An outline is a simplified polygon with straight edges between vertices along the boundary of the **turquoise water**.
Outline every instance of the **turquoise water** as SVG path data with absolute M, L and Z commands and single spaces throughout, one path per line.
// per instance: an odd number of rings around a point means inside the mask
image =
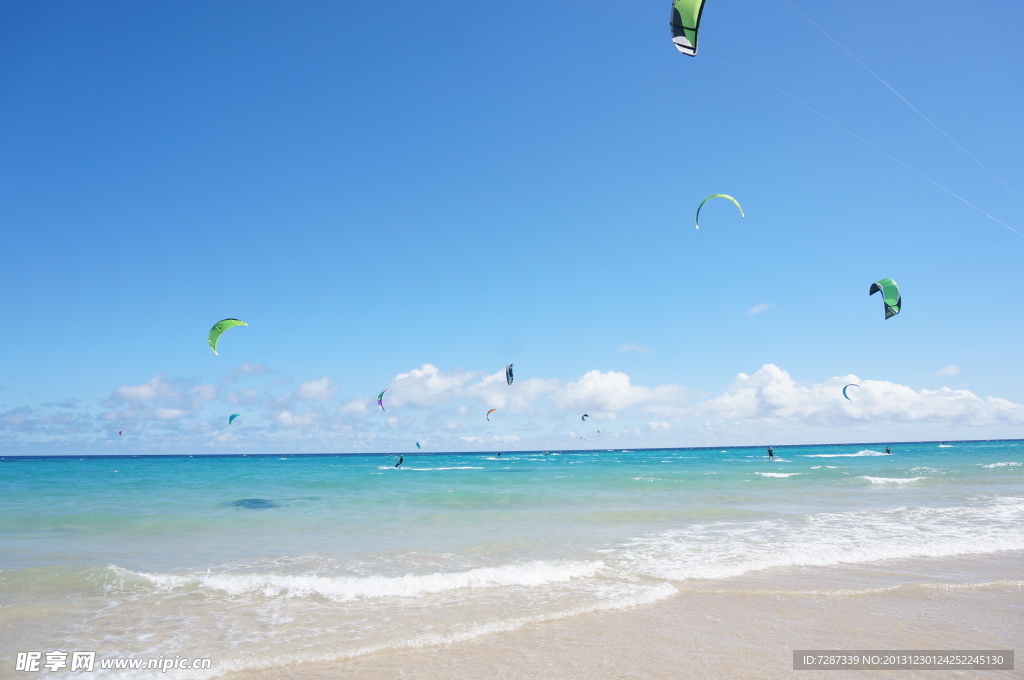
M 209 677 L 228 670 L 271 667 L 301 661 L 339 659 L 393 648 L 458 640 L 594 610 L 632 606 L 671 597 L 681 589 L 757 572 L 917 558 L 934 559 L 1024 550 L 1024 441 L 898 444 L 888 456 L 884 444 L 778 447 L 772 462 L 761 448 L 409 455 L 397 469 L 392 455 L 0 458 L 0 668 L 10 669 L 19 650 L 94 649 L 101 656 L 186 656 L 214 658 L 213 671 L 171 671 L 162 677 Z

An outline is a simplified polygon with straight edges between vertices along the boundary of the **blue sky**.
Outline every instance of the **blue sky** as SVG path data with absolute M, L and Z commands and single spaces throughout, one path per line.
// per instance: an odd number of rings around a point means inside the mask
M 0 352 L 0 452 L 9 454 L 335 452 L 434 450 L 551 449 L 1016 437 L 1024 432 L 1021 295 L 1024 290 L 1024 187 L 1020 27 L 1024 7 L 998 2 L 861 3 L 855 16 L 847 6 L 707 0 L 697 58 L 681 56 L 670 43 L 668 1 L 641 3 L 442 3 L 429 6 L 339 2 L 7 3 L 0 8 L 0 213 L 4 302 Z M 889 321 L 869 284 L 886 276 L 900 282 L 905 309 Z M 228 316 L 249 322 L 225 334 L 216 357 L 204 340 L 210 325 Z M 744 204 L 745 219 L 726 200 L 707 203 L 696 231 L 692 215 L 701 198 L 727 192 Z M 861 384 L 855 402 L 841 399 L 846 382 Z M 375 394 L 387 386 L 385 414 L 376 409 Z M 515 363 L 516 383 L 504 384 L 507 363 Z

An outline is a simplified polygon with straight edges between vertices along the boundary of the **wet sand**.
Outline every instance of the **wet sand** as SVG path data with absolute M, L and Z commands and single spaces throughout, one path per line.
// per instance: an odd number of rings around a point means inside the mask
M 344 660 L 319 662 L 227 674 L 229 680 L 269 680 L 273 677 L 300 680 L 409 678 L 459 680 L 491 678 L 534 680 L 637 678 L 656 680 L 711 678 L 884 679 L 1005 678 L 1024 677 L 1024 658 L 1016 659 L 1016 671 L 938 670 L 837 671 L 793 670 L 793 649 L 951 650 L 955 649 L 1016 650 L 1018 658 L 1024 646 L 1024 552 L 1008 552 L 982 557 L 935 560 L 903 560 L 830 568 L 772 570 L 729 580 L 674 583 L 680 594 L 654 604 L 592 613 L 529 625 L 514 631 L 493 633 L 448 645 L 414 648 L 400 646 Z M 326 659 L 331 650 L 321 650 Z

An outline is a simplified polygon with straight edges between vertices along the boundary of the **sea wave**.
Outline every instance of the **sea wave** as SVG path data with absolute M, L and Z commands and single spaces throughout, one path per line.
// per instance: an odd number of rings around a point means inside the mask
M 874 484 L 910 484 L 926 478 L 921 476 L 906 478 L 887 478 L 883 477 L 861 476 L 861 478 L 869 481 Z
M 818 513 L 786 520 L 721 521 L 648 534 L 622 545 L 616 556 L 605 555 L 609 567 L 647 576 L 672 580 L 728 578 L 755 571 L 796 566 L 824 566 L 899 558 L 934 557 L 990 553 L 1008 550 L 1024 550 L 1024 498 L 1009 497 L 997 500 L 978 507 L 903 507 L 889 510 Z
M 815 458 L 822 457 L 852 457 L 875 456 L 885 456 L 892 455 L 872 450 L 862 450 L 855 453 L 841 454 L 796 454 L 805 457 L 811 457 Z
M 158 589 L 169 590 L 196 588 L 212 589 L 232 595 L 255 594 L 270 598 L 300 598 L 318 596 L 334 601 L 395 597 L 413 597 L 464 588 L 484 588 L 518 586 L 535 586 L 593 576 L 604 564 L 600 561 L 538 561 L 494 567 L 482 567 L 460 572 L 439 572 L 418 575 L 412 574 L 396 577 L 372 576 L 327 576 L 316 574 L 252 573 L 199 573 L 177 574 L 121 571 L 125 576 L 143 578 Z

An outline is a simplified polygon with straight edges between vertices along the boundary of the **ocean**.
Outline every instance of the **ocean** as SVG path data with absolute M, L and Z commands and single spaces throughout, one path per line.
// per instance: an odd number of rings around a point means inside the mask
M 96 677 L 143 678 L 274 677 L 285 669 L 360 669 L 353 677 L 398 677 L 406 672 L 397 667 L 415 650 L 444 648 L 451 654 L 558 622 L 576 626 L 605 617 L 701 606 L 709 597 L 727 598 L 709 607 L 755 611 L 788 595 L 820 602 L 856 598 L 874 611 L 907 611 L 959 597 L 981 597 L 977 607 L 1003 602 L 984 624 L 1010 637 L 990 640 L 993 647 L 1020 642 L 1024 564 L 1024 440 L 935 442 L 884 444 L 776 446 L 772 462 L 763 448 L 728 448 L 427 454 L 379 455 L 0 457 L 0 677 L 83 678 L 68 665 L 26 673 L 27 653 L 95 652 Z M 101 659 L 175 660 L 168 670 L 99 670 Z M 736 632 L 726 612 L 692 623 L 707 640 Z M 508 655 L 506 677 L 545 677 L 522 655 Z M 938 647 L 987 641 L 936 636 L 903 640 Z M 671 642 L 651 639 L 646 659 L 671 653 Z M 183 668 L 183 662 L 209 658 L 209 668 Z M 849 635 L 830 646 L 848 649 Z

